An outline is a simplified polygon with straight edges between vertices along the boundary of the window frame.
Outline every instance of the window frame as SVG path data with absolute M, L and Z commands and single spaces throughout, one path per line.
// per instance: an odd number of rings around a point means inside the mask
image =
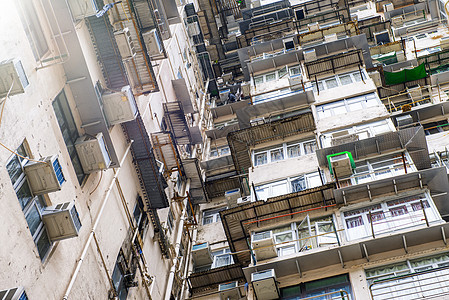
M 330 117 L 340 116 L 346 113 L 349 113 L 367 109 L 373 107 L 379 106 L 380 107 L 384 107 L 376 93 L 369 93 L 357 96 L 350 97 L 316 106 L 316 115 L 318 120 L 323 120 Z M 355 104 L 360 104 L 362 108 L 351 108 L 351 105 Z
M 315 138 L 305 139 L 297 141 L 288 142 L 260 149 L 256 149 L 252 151 L 252 162 L 255 167 L 293 158 L 297 158 L 298 157 L 315 153 L 316 150 L 318 150 L 318 144 Z M 299 155 L 295 156 L 290 156 L 288 150 L 290 148 L 296 146 L 300 146 L 300 151 Z M 277 151 L 282 149 L 282 154 L 283 158 L 278 160 L 272 161 L 272 152 Z M 315 148 L 311 153 L 306 153 L 305 145 L 313 143 Z M 265 154 L 266 158 L 264 163 L 257 163 L 256 157 Z
M 206 225 L 214 223 L 220 222 L 221 220 L 219 212 L 228 208 L 225 206 L 223 207 L 217 208 L 204 210 L 202 216 L 202 225 Z M 206 223 L 206 221 L 208 218 L 212 218 L 212 221 Z
M 362 70 L 361 73 L 362 75 L 360 76 L 360 71 L 358 70 L 356 71 L 349 72 L 347 73 L 337 74 L 330 77 L 324 78 L 317 81 L 311 81 L 312 85 L 312 89 L 314 93 L 318 93 L 317 84 L 318 81 L 318 87 L 320 92 L 331 89 L 363 81 L 367 79 L 367 75 L 365 74 L 365 70 Z M 339 77 L 344 77 L 348 75 L 351 79 L 351 83 L 349 83 L 343 84 L 342 79 Z M 332 87 L 328 86 L 327 82 L 332 80 L 335 80 L 336 85 Z M 356 74 L 360 77 L 358 77 L 354 74 Z

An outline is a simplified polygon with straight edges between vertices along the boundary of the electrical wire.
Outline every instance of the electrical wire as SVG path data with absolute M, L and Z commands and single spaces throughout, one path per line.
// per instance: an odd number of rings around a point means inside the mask
M 89 193 L 89 196 L 93 194 L 97 189 L 98 188 L 100 183 L 102 179 L 103 173 L 103 169 L 100 173 L 100 178 L 97 184 L 93 190 Z

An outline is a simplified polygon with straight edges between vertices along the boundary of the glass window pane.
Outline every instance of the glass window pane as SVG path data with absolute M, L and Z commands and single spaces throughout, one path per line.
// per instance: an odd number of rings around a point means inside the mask
M 298 67 L 291 67 L 290 70 L 290 75 L 297 75 L 301 74 L 299 65 Z
M 293 192 L 298 192 L 306 189 L 306 182 L 304 177 L 300 177 L 291 181 L 292 191 Z
M 261 153 L 255 154 L 255 166 L 257 166 L 262 165 L 267 163 L 267 153 L 265 152 L 263 153 Z
M 28 224 L 28 226 L 31 232 L 31 233 L 33 237 L 35 233 L 41 223 L 41 219 L 37 208 L 35 205 L 32 205 L 27 215 L 26 216 L 26 220 Z
M 272 190 L 271 197 L 273 197 L 286 194 L 287 192 L 288 194 L 288 189 L 287 182 L 285 181 L 281 183 L 272 184 Z
M 266 79 L 265 82 L 269 82 L 272 81 L 276 79 L 276 73 L 271 73 L 266 75 Z
M 362 76 L 361 78 L 360 72 L 356 72 L 352 74 L 356 82 L 362 81 Z
M 24 182 L 20 188 L 16 193 L 18 198 L 19 203 L 20 203 L 22 210 L 29 204 L 33 197 L 31 193 L 30 189 L 27 182 L 25 180 Z
M 292 145 L 287 147 L 288 157 L 290 158 L 297 157 L 301 155 L 301 149 L 300 145 Z
M 259 77 L 254 77 L 254 82 L 255 84 L 259 84 L 264 82 L 263 76 L 257 76 Z
M 271 162 L 274 162 L 285 159 L 284 158 L 283 151 L 283 149 L 278 149 L 274 150 L 271 150 L 270 152 Z
M 316 173 L 312 175 L 309 174 L 307 177 L 307 181 L 308 187 L 309 188 L 317 187 L 322 185 L 320 175 L 319 173 Z
M 50 249 L 51 245 L 51 243 L 48 237 L 47 233 L 45 229 L 43 229 L 41 235 L 36 243 L 37 249 L 38 247 L 38 252 L 41 258 L 41 260 L 43 260 Z
M 329 89 L 337 87 L 338 85 L 336 78 L 330 78 L 332 79 L 328 79 L 324 81 L 326 85 L 327 89 Z
M 280 78 L 284 77 L 287 73 L 287 66 L 283 67 L 283 68 L 279 70 L 279 78 Z
M 346 75 L 340 75 L 339 78 L 342 85 L 344 85 L 351 84 L 352 82 L 351 76 L 348 74 Z
M 7 165 L 6 168 L 9 175 L 11 179 L 13 185 L 16 183 L 19 178 L 23 173 L 23 171 L 21 165 L 17 156 L 14 156 Z
M 306 154 L 314 153 L 317 149 L 317 145 L 316 141 L 310 141 L 312 142 L 308 142 L 304 143 L 304 147 L 305 153 Z

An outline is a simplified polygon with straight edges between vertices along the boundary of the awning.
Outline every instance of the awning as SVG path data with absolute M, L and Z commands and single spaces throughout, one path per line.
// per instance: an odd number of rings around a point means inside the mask
M 425 69 L 425 65 L 424 63 L 412 69 L 406 69 L 396 72 L 390 72 L 384 71 L 384 73 L 385 81 L 386 85 L 391 85 L 398 84 L 410 81 L 418 80 L 427 77 L 427 74 Z

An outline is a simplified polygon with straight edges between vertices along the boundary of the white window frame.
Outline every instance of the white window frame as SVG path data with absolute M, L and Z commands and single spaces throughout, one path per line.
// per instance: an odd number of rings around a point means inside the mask
M 362 81 L 367 79 L 367 76 L 364 69 L 361 72 L 357 70 L 352 72 L 340 74 L 336 74 L 336 75 L 319 80 L 318 81 L 318 87 L 320 92 L 322 91 L 331 89 L 358 82 L 362 82 Z M 343 84 L 341 77 L 345 77 L 343 76 L 350 76 L 351 80 L 351 83 L 349 83 Z M 311 81 L 313 90 L 316 93 L 318 93 L 316 81 L 313 80 Z M 332 80 L 336 80 L 335 81 L 337 85 L 335 86 L 331 86 L 327 83 Z M 360 73 L 362 74 L 360 77 Z
M 219 222 L 221 221 L 219 212 L 223 210 L 227 209 L 227 207 L 222 207 L 220 208 L 210 209 L 203 211 L 202 221 L 202 225 L 212 224 L 213 223 Z M 213 221 L 206 223 L 206 220 L 209 218 Z
M 383 106 L 383 105 L 377 95 L 377 93 L 370 93 L 362 95 L 348 98 L 320 105 L 316 107 L 317 115 L 318 120 L 322 120 L 331 117 L 340 115 L 351 112 L 363 110 L 373 107 L 379 106 Z M 352 108 L 351 106 L 355 104 L 360 104 L 362 108 Z
M 230 153 L 230 147 L 227 145 L 224 146 L 214 147 L 211 146 L 209 154 L 209 158 L 211 159 L 229 155 Z
M 313 172 L 311 173 L 303 174 L 286 178 L 281 180 L 276 181 L 261 185 L 255 186 L 256 193 L 263 189 L 268 189 L 268 194 L 267 199 L 262 199 L 259 193 L 257 195 L 257 200 L 266 200 L 269 198 L 295 192 L 293 188 L 292 183 L 296 180 L 302 178 L 304 179 L 305 189 L 304 190 L 315 187 L 321 186 L 321 181 L 319 185 L 314 185 L 312 179 L 319 176 L 324 180 L 323 175 L 318 172 Z M 286 188 L 285 189 L 285 193 L 279 195 L 279 194 L 274 193 L 274 188 L 285 184 Z M 254 193 L 253 198 L 255 199 Z
M 375 235 L 389 234 L 396 231 L 420 226 L 425 226 L 426 222 L 422 218 L 423 215 L 414 212 L 422 211 L 422 208 L 416 209 L 413 207 L 417 205 L 421 208 L 420 199 L 424 203 L 426 215 L 428 219 L 429 223 L 441 220 L 432 200 L 428 193 L 415 194 L 416 195 L 387 200 L 361 208 L 352 210 L 345 210 L 341 213 L 343 225 L 347 241 L 352 241 L 372 236 L 372 229 L 369 217 L 369 212 L 371 212 L 374 222 L 374 226 L 379 225 L 373 229 Z M 393 210 L 400 209 L 405 206 L 406 213 L 393 216 Z M 349 228 L 348 224 L 352 221 L 358 219 L 358 225 Z M 407 216 L 413 223 L 407 223 Z M 377 216 L 381 216 L 377 220 Z
M 267 72 L 262 74 L 254 75 L 252 79 L 252 84 L 255 86 L 266 83 L 271 82 L 292 76 L 292 77 L 301 76 L 302 74 L 300 65 L 293 65 L 291 66 L 285 65 L 280 68 L 274 71 Z M 273 75 L 275 76 L 272 80 L 267 80 L 267 76 L 271 76 L 269 75 Z M 285 67 L 286 69 L 285 73 L 281 75 L 281 72 Z M 298 71 L 300 72 L 295 72 Z
M 230 252 L 231 252 L 229 248 L 224 248 L 222 249 L 213 251 L 212 253 L 213 257 L 213 262 L 210 269 L 217 268 L 233 264 L 234 263 L 232 255 Z M 225 264 L 218 264 L 218 259 L 220 258 L 224 258 L 229 259 L 229 263 Z
M 252 150 L 252 160 L 254 166 L 259 166 L 275 162 L 298 157 L 314 153 L 318 149 L 318 145 L 315 139 L 306 139 L 308 140 L 297 141 L 286 143 L 280 145 L 276 145 L 262 149 L 258 150 Z M 300 151 L 299 155 L 295 156 L 288 156 L 288 149 L 294 146 L 300 146 Z M 274 152 L 281 150 L 283 155 L 283 159 L 272 160 L 272 156 Z M 305 145 L 309 144 L 314 144 L 315 150 L 311 151 L 313 152 L 306 153 Z M 259 155 L 263 155 L 264 153 L 266 157 L 266 161 L 263 163 L 257 163 L 256 159 Z

